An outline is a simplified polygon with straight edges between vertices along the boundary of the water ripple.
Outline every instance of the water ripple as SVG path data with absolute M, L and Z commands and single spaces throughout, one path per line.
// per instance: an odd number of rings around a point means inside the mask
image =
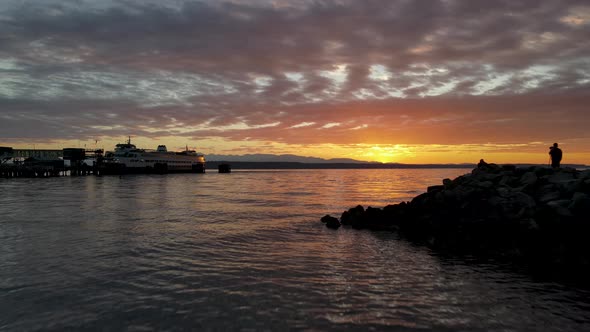
M 590 329 L 590 291 L 575 286 L 540 280 L 494 262 L 479 262 L 468 257 L 447 257 L 407 242 L 390 233 L 373 233 L 348 229 L 328 230 L 317 219 L 325 213 L 337 214 L 356 204 L 380 207 L 410 198 L 442 178 L 460 175 L 463 170 L 308 170 L 304 171 L 260 171 L 223 174 L 111 177 L 79 177 L 39 180 L 24 179 L 0 180 L 0 192 L 12 194 L 0 196 L 0 311 L 0 330 L 155 330 L 396 330 L 418 331 L 425 330 L 564 330 L 581 331 Z

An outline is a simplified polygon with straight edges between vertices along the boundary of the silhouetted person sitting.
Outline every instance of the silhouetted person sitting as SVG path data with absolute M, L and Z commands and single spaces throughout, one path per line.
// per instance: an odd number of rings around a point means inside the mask
M 479 163 L 477 165 L 478 168 L 483 168 L 488 166 L 489 164 L 482 159 L 480 159 Z
M 560 163 L 562 159 L 562 150 L 558 147 L 558 143 L 554 143 L 552 147 L 548 148 L 550 149 L 549 153 L 551 160 L 551 167 L 555 169 L 559 168 L 560 167 Z

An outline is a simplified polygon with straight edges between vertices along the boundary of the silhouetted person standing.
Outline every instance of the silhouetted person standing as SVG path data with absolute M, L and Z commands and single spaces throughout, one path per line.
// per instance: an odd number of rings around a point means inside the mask
M 555 169 L 560 167 L 560 163 L 562 159 L 562 150 L 558 147 L 558 143 L 554 143 L 552 147 L 550 147 L 549 156 L 550 154 L 551 162 L 551 167 Z

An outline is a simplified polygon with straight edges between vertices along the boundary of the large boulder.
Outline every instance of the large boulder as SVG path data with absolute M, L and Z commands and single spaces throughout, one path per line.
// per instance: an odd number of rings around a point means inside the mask
M 444 189 L 444 185 L 433 185 L 435 186 L 430 186 L 427 188 L 427 192 L 429 193 L 438 192 L 442 191 Z
M 515 176 L 512 174 L 503 174 L 498 183 L 499 185 L 506 186 L 515 187 L 513 186 L 518 186 L 519 182 L 519 178 Z
M 568 208 L 573 214 L 582 217 L 584 217 L 588 220 L 590 220 L 590 195 L 580 192 L 576 192 L 573 196 L 570 204 Z
M 561 185 L 570 181 L 575 180 L 574 173 L 574 172 L 569 171 L 565 170 L 561 170 L 544 176 L 543 178 L 546 178 L 549 183 Z
M 336 218 L 329 215 L 325 215 L 325 216 L 321 218 L 321 222 L 325 223 L 327 228 L 337 229 L 341 226 L 340 221 Z
M 547 205 L 548 206 L 553 209 L 554 212 L 558 215 L 564 217 L 572 217 L 573 215 L 569 208 L 571 201 L 567 199 L 559 199 L 561 200 L 556 200 L 548 202 Z
M 539 202 L 544 203 L 546 203 L 552 201 L 559 200 L 561 197 L 561 193 L 558 191 L 550 191 L 545 193 L 539 198 Z
M 525 186 L 526 185 L 533 185 L 537 182 L 538 178 L 535 172 L 528 172 L 524 174 L 523 174 L 519 181 L 521 185 Z
M 347 211 L 344 211 L 341 216 L 341 221 L 342 225 L 350 225 L 354 224 L 359 223 L 365 211 L 363 207 L 364 206 L 359 205 L 355 206 L 357 207 L 351 208 Z
M 453 186 L 454 188 L 454 184 L 452 180 L 448 178 L 444 178 L 442 182 L 444 187 L 444 189 L 452 189 Z

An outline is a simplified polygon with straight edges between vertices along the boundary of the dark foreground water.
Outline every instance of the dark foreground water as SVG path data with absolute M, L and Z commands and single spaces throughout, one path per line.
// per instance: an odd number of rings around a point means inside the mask
M 274 331 L 295 330 L 323 331 L 336 330 L 513 330 L 517 331 L 590 330 L 590 291 L 569 285 L 537 278 L 492 262 L 482 263 L 463 258 L 443 257 L 389 234 L 343 229 L 334 232 L 318 221 L 326 212 L 335 215 L 357 204 L 380 206 L 409 199 L 445 177 L 455 177 L 469 170 L 291 170 L 287 171 L 236 171 L 231 174 L 206 173 L 157 176 L 92 177 L 41 179 L 0 179 L 0 330 L 13 331 L 40 330 L 270 330 Z

